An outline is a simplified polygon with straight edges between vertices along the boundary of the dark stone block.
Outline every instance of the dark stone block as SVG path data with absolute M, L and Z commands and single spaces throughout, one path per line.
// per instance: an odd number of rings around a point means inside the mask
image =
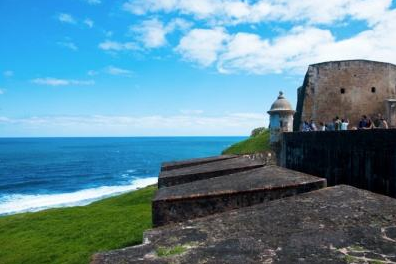
M 230 264 L 253 263 L 378 263 L 380 259 L 387 263 L 395 262 L 396 242 L 393 238 L 396 225 L 396 200 L 392 198 L 357 189 L 349 186 L 338 186 L 276 200 L 270 202 L 163 227 L 146 232 L 144 238 L 146 244 L 94 255 L 92 263 L 98 264 L 133 263 L 186 263 L 190 264 L 199 263 L 226 263 Z M 160 248 L 170 250 L 180 248 L 178 252 L 164 256 L 158 253 Z
M 166 162 L 162 163 L 161 170 L 162 171 L 167 171 L 175 169 L 179 169 L 181 168 L 199 165 L 218 161 L 230 159 L 238 157 L 237 155 L 222 155 L 220 156 L 208 157 L 202 158 L 198 158 L 186 160 L 178 161 Z
M 326 180 L 321 178 L 316 177 L 275 166 L 269 166 L 261 168 L 255 169 L 244 172 L 178 185 L 159 189 L 153 201 L 153 225 L 158 226 L 187 220 L 212 214 L 265 202 L 268 201 L 298 194 L 326 187 Z
M 230 174 L 248 170 L 264 166 L 265 161 L 258 159 L 254 159 L 247 157 L 243 156 L 240 157 L 224 160 L 199 165 L 166 171 L 161 172 L 159 176 L 158 183 L 158 188 L 167 187 L 180 184 L 206 179 L 217 177 Z

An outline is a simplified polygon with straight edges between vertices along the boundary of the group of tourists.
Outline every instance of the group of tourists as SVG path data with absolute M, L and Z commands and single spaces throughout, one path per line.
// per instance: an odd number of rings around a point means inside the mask
M 333 121 L 326 124 L 322 122 L 319 123 L 319 127 L 315 124 L 314 120 L 309 121 L 311 122 L 305 121 L 304 120 L 302 127 L 302 131 L 306 132 L 309 131 L 333 131 L 344 130 L 348 130 L 349 122 L 349 120 L 345 118 L 346 119 L 340 119 L 337 115 L 333 120 Z
M 351 129 L 351 130 L 364 129 L 372 129 L 376 128 L 381 129 L 389 129 L 387 121 L 383 118 L 381 114 L 375 115 L 374 121 L 370 118 L 365 115 L 362 116 L 359 122 L 357 128 L 356 126 L 349 128 L 350 121 L 346 118 L 340 119 L 337 115 L 331 122 L 327 123 L 320 122 L 318 127 L 315 123 L 314 120 L 304 121 L 300 130 L 304 132 L 313 131 L 339 131 Z
M 383 118 L 381 114 L 378 114 L 373 121 L 365 115 L 363 115 L 358 125 L 358 129 L 371 129 L 375 128 L 384 129 L 388 129 L 389 127 L 387 121 Z

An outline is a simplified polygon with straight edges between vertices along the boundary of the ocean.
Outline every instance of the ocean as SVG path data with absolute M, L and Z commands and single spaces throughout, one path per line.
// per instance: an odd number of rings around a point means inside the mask
M 0 215 L 11 214 L 22 212 L 43 210 L 49 208 L 80 205 L 85 205 L 100 199 L 156 183 L 161 163 L 167 161 L 218 155 L 224 149 L 234 143 L 244 139 L 244 137 L 142 137 L 138 138 L 0 138 Z

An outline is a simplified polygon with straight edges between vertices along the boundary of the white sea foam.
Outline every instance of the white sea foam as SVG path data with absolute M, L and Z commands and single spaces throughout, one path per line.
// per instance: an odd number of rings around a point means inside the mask
M 32 212 L 50 208 L 86 205 L 100 199 L 144 187 L 156 183 L 158 179 L 157 177 L 152 177 L 148 178 L 138 179 L 132 181 L 130 185 L 118 186 L 104 186 L 96 188 L 87 189 L 75 192 L 69 193 L 34 195 L 15 194 L 4 197 L 0 200 L 0 215 L 24 212 Z

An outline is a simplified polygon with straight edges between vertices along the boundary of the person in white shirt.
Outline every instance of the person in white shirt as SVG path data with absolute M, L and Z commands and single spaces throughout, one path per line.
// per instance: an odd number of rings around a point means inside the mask
M 326 131 L 326 125 L 322 122 L 319 123 L 320 127 L 320 131 Z
M 347 119 L 342 119 L 341 126 L 341 130 L 348 130 L 349 120 Z
M 314 122 L 314 120 L 311 120 L 309 126 L 310 127 L 310 131 L 317 131 L 317 128 Z

